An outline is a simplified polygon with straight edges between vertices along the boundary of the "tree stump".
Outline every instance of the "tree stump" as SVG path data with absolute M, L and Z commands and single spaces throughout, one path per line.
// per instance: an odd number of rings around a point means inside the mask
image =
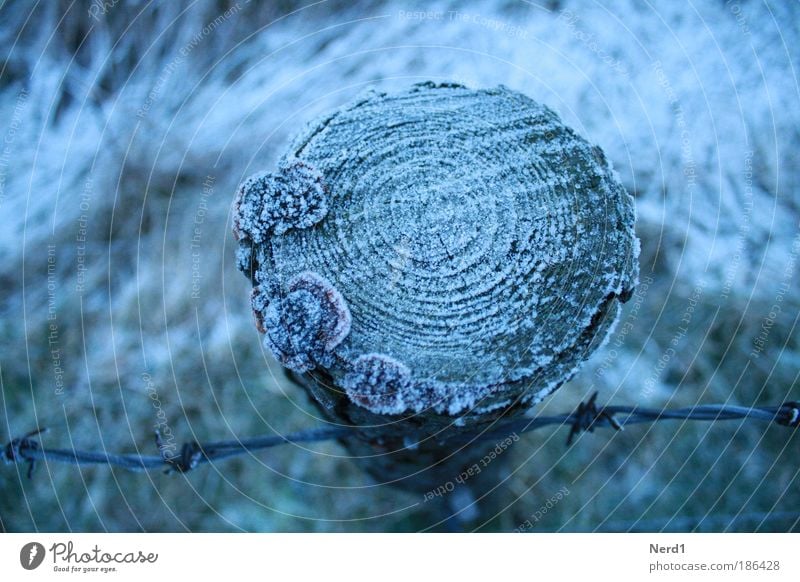
M 253 282 L 252 307 L 266 346 L 307 390 L 332 422 L 365 428 L 362 438 L 344 443 L 376 479 L 421 491 L 431 490 L 461 472 L 496 444 L 474 439 L 501 419 L 521 414 L 563 384 L 605 338 L 621 304 L 630 297 L 638 275 L 633 202 L 614 175 L 602 152 L 564 125 L 554 111 L 504 87 L 484 90 L 427 82 L 395 94 L 373 92 L 310 124 L 294 141 L 274 172 L 253 175 L 240 186 L 234 205 L 234 233 L 239 243 L 238 266 Z

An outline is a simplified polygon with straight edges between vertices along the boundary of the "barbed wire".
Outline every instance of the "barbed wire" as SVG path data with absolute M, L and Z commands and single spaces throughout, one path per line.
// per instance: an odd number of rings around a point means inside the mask
M 378 429 L 353 426 L 311 429 L 293 433 L 205 443 L 191 442 L 183 444 L 179 454 L 172 456 L 165 454 L 160 434 L 155 432 L 155 443 L 161 455 L 122 454 L 42 447 L 35 437 L 48 429 L 40 428 L 12 440 L 4 446 L 2 457 L 8 463 L 28 463 L 27 476 L 31 477 L 37 461 L 68 463 L 76 465 L 105 465 L 133 471 L 164 469 L 166 473 L 186 473 L 204 464 L 291 443 L 318 442 L 358 437 L 378 439 L 381 435 Z M 618 431 L 629 425 L 670 420 L 682 420 L 711 422 L 740 419 L 768 422 L 795 429 L 800 427 L 800 402 L 790 401 L 777 406 L 749 407 L 730 405 L 701 405 L 671 410 L 665 409 L 660 410 L 633 406 L 597 406 L 597 391 L 587 401 L 581 402 L 575 411 L 567 414 L 520 419 L 508 422 L 474 436 L 472 440 L 488 440 L 502 438 L 514 433 L 524 433 L 547 426 L 558 425 L 570 428 L 566 443 L 571 446 L 576 436 L 584 432 L 593 432 L 596 427 L 609 427 Z M 408 444 L 407 448 L 414 448 L 415 444 Z

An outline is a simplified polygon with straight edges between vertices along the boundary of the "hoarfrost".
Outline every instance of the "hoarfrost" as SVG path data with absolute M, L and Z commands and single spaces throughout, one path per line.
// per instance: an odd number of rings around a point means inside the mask
M 342 384 L 346 391 L 349 398 L 354 402 L 378 414 L 397 414 L 415 406 L 416 402 L 407 405 L 405 400 L 410 384 L 411 375 L 409 369 L 401 363 L 386 355 L 373 353 L 361 356 L 355 360 L 351 369 L 344 377 Z
M 278 174 L 260 174 L 246 181 L 240 190 L 236 225 L 242 247 L 240 265 L 260 288 L 252 297 L 258 323 L 267 331 L 267 344 L 284 364 L 298 371 L 322 365 L 355 403 L 381 415 L 430 410 L 454 416 L 466 410 L 489 411 L 504 407 L 527 390 L 523 399 L 534 400 L 558 387 L 597 346 L 636 282 L 638 270 L 632 199 L 619 183 L 601 150 L 578 136 L 550 109 L 504 87 L 476 91 L 455 83 L 428 83 L 392 95 L 373 91 L 308 125 L 292 144 Z M 345 297 L 353 315 L 350 335 L 332 327 L 352 320 L 341 315 Z M 262 282 L 292 280 L 286 297 Z
M 331 365 L 331 351 L 349 334 L 351 317 L 348 308 L 340 294 L 327 280 L 312 273 L 304 273 L 291 280 L 286 297 L 269 298 L 260 293 L 254 294 L 253 301 L 254 310 L 266 331 L 265 344 L 285 366 L 298 372 L 308 371 L 319 365 Z
M 322 220 L 327 212 L 325 190 L 321 175 L 311 166 L 299 160 L 289 160 L 275 173 L 264 172 L 253 175 L 244 181 L 237 191 L 234 229 L 238 238 L 248 237 L 255 243 L 262 243 L 270 231 L 280 235 L 292 228 L 307 228 Z

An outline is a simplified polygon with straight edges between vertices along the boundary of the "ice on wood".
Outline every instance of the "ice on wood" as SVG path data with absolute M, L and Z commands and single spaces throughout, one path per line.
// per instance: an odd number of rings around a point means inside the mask
M 449 415 L 493 410 L 516 401 L 535 403 L 564 383 L 602 341 L 617 314 L 619 303 L 629 297 L 638 275 L 633 203 L 600 151 L 563 124 L 552 110 L 508 89 L 471 90 L 461 85 L 425 83 L 395 95 L 373 92 L 309 125 L 293 142 L 278 174 L 250 178 L 240 189 L 236 223 L 241 247 L 239 266 L 262 288 L 254 295 L 253 306 L 267 333 L 267 343 L 284 364 L 299 371 L 321 366 L 356 404 L 383 414 L 430 410 Z M 350 333 L 341 333 L 346 318 Z

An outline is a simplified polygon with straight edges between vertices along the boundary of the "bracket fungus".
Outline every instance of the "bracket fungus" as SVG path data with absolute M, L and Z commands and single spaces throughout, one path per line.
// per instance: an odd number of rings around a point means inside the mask
M 234 205 L 234 231 L 240 246 L 237 264 L 254 282 L 252 305 L 267 346 L 285 366 L 314 381 L 304 382 L 321 405 L 340 421 L 367 424 L 416 417 L 418 426 L 464 425 L 527 409 L 563 384 L 602 342 L 616 318 L 619 304 L 631 296 L 638 274 L 633 202 L 599 149 L 576 134 L 551 109 L 505 87 L 476 91 L 457 84 L 426 82 L 399 93 L 372 92 L 308 125 L 289 147 L 276 172 L 255 175 L 241 184 Z

